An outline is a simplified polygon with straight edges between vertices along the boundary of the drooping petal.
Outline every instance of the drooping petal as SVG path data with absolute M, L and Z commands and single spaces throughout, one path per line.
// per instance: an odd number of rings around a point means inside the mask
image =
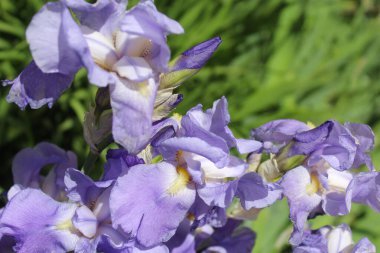
M 27 105 L 36 110 L 46 104 L 51 108 L 53 104 L 70 85 L 73 79 L 73 75 L 69 75 L 58 73 L 43 73 L 36 65 L 33 60 L 21 73 L 15 80 L 4 82 L 4 85 L 12 85 L 7 100 L 9 102 L 13 102 L 18 105 L 21 109 L 25 109 Z
M 111 215 L 113 226 L 122 228 L 126 233 L 130 233 L 132 237 L 135 237 L 138 243 L 146 247 L 152 247 L 168 240 L 172 236 L 194 201 L 195 195 L 195 191 L 189 188 L 183 171 L 177 172 L 175 167 L 168 163 L 159 163 L 150 165 L 137 165 L 131 168 L 126 175 L 119 177 L 111 193 L 110 199 Z
M 147 81 L 140 83 L 134 83 L 125 79 L 119 78 L 116 84 L 110 86 L 111 105 L 113 110 L 113 122 L 112 131 L 115 141 L 121 145 L 127 150 L 129 154 L 137 154 L 147 145 L 152 135 L 152 119 L 155 96 L 156 96 L 157 84 L 154 79 L 148 79 Z
M 31 189 L 27 189 L 20 192 L 9 201 L 0 219 L 0 226 L 2 229 L 7 228 L 6 233 L 14 237 L 17 242 L 17 252 L 27 253 L 28 252 L 65 252 L 74 250 L 78 236 L 70 230 L 71 226 L 71 219 L 76 211 L 76 204 L 63 203 L 57 202 L 39 190 Z

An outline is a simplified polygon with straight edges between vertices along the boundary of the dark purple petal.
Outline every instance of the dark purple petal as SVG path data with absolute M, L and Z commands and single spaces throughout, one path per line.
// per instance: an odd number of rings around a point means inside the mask
M 216 50 L 219 46 L 222 41 L 220 37 L 214 37 L 195 46 L 182 53 L 180 57 L 175 61 L 174 65 L 170 69 L 171 72 L 176 71 L 187 69 L 198 69 L 202 68 L 211 57 Z
M 123 149 L 109 149 L 106 157 L 107 161 L 104 167 L 104 173 L 102 177 L 103 182 L 104 181 L 109 180 L 114 180 L 118 178 L 122 173 L 126 173 L 129 168 L 135 165 L 140 164 L 144 164 L 144 160 L 134 155 L 129 155 L 127 151 Z
M 248 253 L 252 252 L 255 243 L 256 235 L 253 231 L 248 228 L 239 227 L 240 221 L 229 219 L 226 224 L 226 225 L 220 228 L 216 228 L 214 232 L 209 239 L 207 237 L 206 242 L 209 240 L 209 246 L 204 252 L 210 253 L 215 252 L 219 252 L 218 250 L 222 250 L 220 252 L 235 252 Z
M 21 73 L 15 80 L 3 83 L 7 85 L 12 85 L 8 96 L 7 97 L 7 101 L 16 103 L 22 110 L 28 105 L 35 110 L 46 104 L 50 107 L 71 84 L 73 77 L 72 75 L 67 75 L 59 73 L 43 73 L 36 65 L 33 60 Z

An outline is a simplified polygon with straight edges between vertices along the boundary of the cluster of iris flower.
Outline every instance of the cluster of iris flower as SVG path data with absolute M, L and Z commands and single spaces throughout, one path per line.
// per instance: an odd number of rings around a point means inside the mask
M 46 104 L 50 107 L 70 85 L 76 72 L 82 68 L 86 68 L 89 82 L 99 87 L 93 107 L 86 114 L 84 122 L 84 138 L 92 150 L 84 165 L 78 167 L 76 155 L 47 142 L 20 151 L 14 158 L 12 168 L 14 184 L 6 193 L 7 203 L 0 211 L 0 251 L 33 253 L 48 252 L 121 252 L 125 253 L 156 252 L 190 253 L 195 252 L 252 252 L 257 235 L 243 221 L 256 218 L 261 210 L 284 198 L 288 201 L 293 231 L 289 240 L 294 252 L 375 252 L 374 246 L 366 237 L 355 243 L 348 225 L 310 230 L 308 220 L 320 215 L 347 215 L 350 211 L 352 202 L 367 205 L 380 213 L 380 173 L 375 171 L 368 153 L 374 147 L 374 134 L 368 125 L 348 123 L 343 125 L 333 120 L 328 121 L 319 126 L 288 119 L 272 121 L 253 130 L 249 139 L 237 139 L 229 128 L 230 117 L 226 98 L 222 97 L 206 110 L 199 104 L 183 115 L 172 114 L 173 109 L 183 100 L 182 95 L 174 93 L 175 88 L 200 70 L 221 43 L 221 39 L 217 37 L 196 45 L 170 62 L 170 51 L 166 41 L 167 35 L 183 33 L 181 25 L 158 11 L 152 0 L 143 0 L 130 10 L 126 10 L 127 0 L 99 0 L 94 4 L 81 0 L 62 0 L 47 3 L 33 18 L 25 33 L 34 59 L 15 80 L 2 82 L 11 86 L 7 101 L 16 103 L 22 110 L 27 106 L 36 109 Z M 102 169 L 97 167 L 96 158 L 107 149 L 106 161 Z M 358 167 L 368 166 L 368 172 L 358 172 Z M 116 143 L 119 149 L 108 149 L 110 143 Z

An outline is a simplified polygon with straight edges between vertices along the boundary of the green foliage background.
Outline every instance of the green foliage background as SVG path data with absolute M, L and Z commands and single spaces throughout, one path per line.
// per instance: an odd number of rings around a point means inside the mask
M 216 54 L 203 70 L 179 89 L 186 99 L 177 109 L 180 114 L 199 103 L 209 108 L 213 101 L 224 95 L 228 98 L 233 130 L 239 137 L 248 137 L 250 129 L 271 120 L 281 118 L 293 118 L 318 124 L 333 117 L 341 122 L 348 121 L 369 124 L 377 135 L 376 144 L 380 135 L 380 82 L 380 33 L 379 2 L 374 0 L 350 1 L 332 0 L 245 0 L 182 1 L 156 0 L 158 9 L 180 22 L 187 32 L 183 35 L 168 37 L 174 56 L 200 42 L 217 35 L 222 36 L 223 42 Z M 72 86 L 51 109 L 45 109 L 20 111 L 14 104 L 9 104 L 4 100 L 9 88 L 0 88 L 0 156 L 2 163 L 0 171 L 0 187 L 6 189 L 12 184 L 10 171 L 12 158 L 20 149 L 46 140 L 77 153 L 82 164 L 88 150 L 82 136 L 82 123 L 84 113 L 93 101 L 96 88 L 87 84 L 85 72 L 81 70 Z M 25 36 L 25 30 L 32 17 L 46 1 L 40 0 L 0 0 L 0 79 L 14 79 L 31 59 Z M 291 230 L 286 202 L 282 201 L 261 213 L 258 219 L 250 224 L 258 235 L 254 252 L 289 252 L 286 242 Z M 311 222 L 314 228 L 327 224 L 349 223 L 352 228 L 355 240 L 367 235 L 380 250 L 380 215 L 366 208 L 355 206 L 348 217 L 321 217 Z M 380 148 L 377 144 L 373 156 L 376 167 L 380 167 Z

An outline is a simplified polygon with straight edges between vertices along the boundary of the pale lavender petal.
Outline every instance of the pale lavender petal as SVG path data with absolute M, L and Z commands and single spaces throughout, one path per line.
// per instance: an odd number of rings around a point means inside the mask
M 206 158 L 215 163 L 219 167 L 224 167 L 228 162 L 229 155 L 225 151 L 225 146 L 221 148 L 217 146 L 213 146 L 208 143 L 201 138 L 193 137 L 175 137 L 166 140 L 161 143 L 159 147 L 160 153 L 166 158 L 171 160 L 175 158 L 176 153 L 181 150 L 187 152 L 197 154 Z
M 87 206 L 84 205 L 77 208 L 74 216 L 72 220 L 73 224 L 77 230 L 78 229 L 85 237 L 90 238 L 94 237 L 97 231 L 98 223 L 97 218 L 94 214 Z
M 290 209 L 290 218 L 293 223 L 294 227 L 292 235 L 289 242 L 293 245 L 299 245 L 303 237 L 304 227 L 306 223 L 308 216 L 314 209 L 318 207 L 322 199 L 320 195 L 312 189 L 314 191 L 308 191 L 309 186 L 314 187 L 310 184 L 314 183 L 311 181 L 317 179 L 313 179 L 308 170 L 304 167 L 300 166 L 287 172 L 280 183 L 283 189 L 283 194 L 288 198 L 288 202 Z
M 250 153 L 252 152 L 257 153 L 262 147 L 263 146 L 261 142 L 254 140 L 240 139 L 236 139 L 236 145 L 238 150 L 240 154 L 245 154 Z
M 129 154 L 136 154 L 145 148 L 152 136 L 152 119 L 155 96 L 156 96 L 157 84 L 154 79 L 148 79 L 147 81 L 140 83 L 134 83 L 121 78 L 114 84 L 110 85 L 111 104 L 113 111 L 113 122 L 112 131 L 115 141 L 121 145 L 127 150 Z
M 195 191 L 189 188 L 181 179 L 174 166 L 168 163 L 160 163 L 149 165 L 137 165 L 131 168 L 126 175 L 120 177 L 116 182 L 111 193 L 110 202 L 111 214 L 113 226 L 122 228 L 126 233 L 130 233 L 132 237 L 135 237 L 138 243 L 146 247 L 151 247 L 157 245 L 170 239 L 185 216 L 188 210 L 194 201 L 195 195 Z
M 62 226 L 71 220 L 76 209 L 76 204 L 63 203 L 57 202 L 40 191 L 33 189 L 27 189 L 20 192 L 9 201 L 0 219 L 0 227 L 4 228 L 9 228 L 7 234 L 14 236 L 17 242 L 17 252 L 64 252 L 73 250 L 78 239 L 78 236 L 70 231 L 69 228 L 63 229 Z
M 90 82 L 102 87 L 110 83 L 114 82 L 114 78 L 106 71 L 97 66 L 92 59 L 87 43 L 79 27 L 73 19 L 69 10 L 62 2 L 54 2 L 52 3 L 47 3 L 33 18 L 27 29 L 26 34 L 30 47 L 33 58 L 37 66 L 45 73 L 59 73 L 72 76 L 82 67 L 86 67 L 88 71 L 88 75 Z
M 53 104 L 70 85 L 73 79 L 73 75 L 67 75 L 59 73 L 43 73 L 36 65 L 33 60 L 21 73 L 15 80 L 3 82 L 3 84 L 12 86 L 7 97 L 7 102 L 13 102 L 23 109 L 29 104 L 32 109 L 37 109 L 46 104 L 51 108 Z

